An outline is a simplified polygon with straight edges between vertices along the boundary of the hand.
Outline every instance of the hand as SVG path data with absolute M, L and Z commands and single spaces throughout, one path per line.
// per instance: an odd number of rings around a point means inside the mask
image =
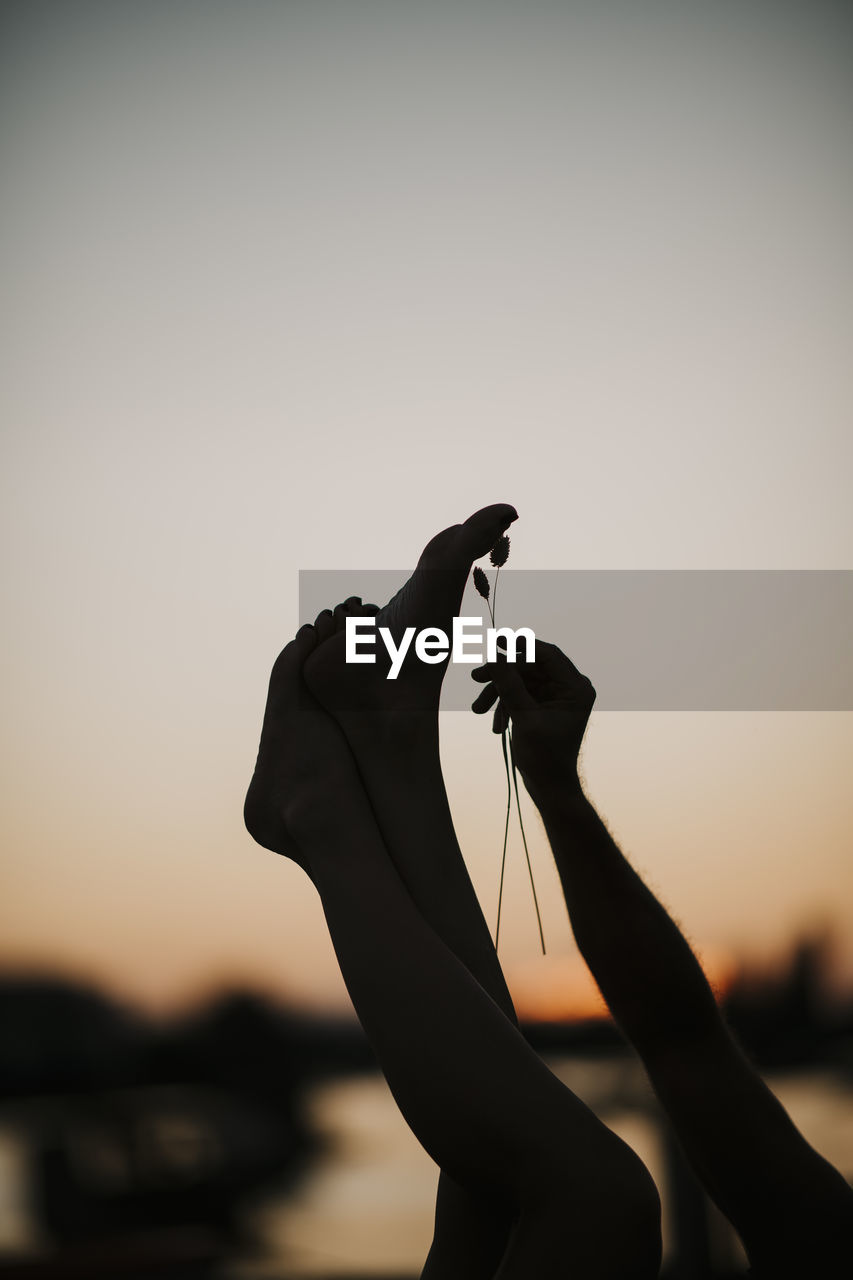
M 595 698 L 595 691 L 591 683 L 556 646 L 537 639 L 534 662 L 510 664 L 503 658 L 475 669 L 471 678 L 486 685 L 472 705 L 474 711 L 481 715 L 497 702 L 492 730 L 500 734 L 511 720 L 514 758 L 527 788 L 534 800 L 545 791 L 579 785 L 577 769 L 579 750 Z

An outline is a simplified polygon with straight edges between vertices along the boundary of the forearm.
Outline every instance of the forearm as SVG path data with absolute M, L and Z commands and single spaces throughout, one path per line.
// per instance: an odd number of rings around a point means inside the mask
M 757 1274 L 810 1275 L 849 1250 L 853 1221 L 853 1196 L 843 1177 L 808 1144 L 726 1030 L 709 985 L 693 953 L 672 919 L 628 864 L 591 805 L 577 787 L 539 798 L 578 944 L 616 1020 L 636 1048 L 683 1147 L 707 1191 L 739 1232 Z
M 713 994 L 700 966 L 678 927 L 626 860 L 575 779 L 563 786 L 537 793 L 536 798 L 553 851 L 576 941 L 617 1023 L 641 1052 L 667 1047 L 686 1038 L 695 1038 L 720 1022 Z

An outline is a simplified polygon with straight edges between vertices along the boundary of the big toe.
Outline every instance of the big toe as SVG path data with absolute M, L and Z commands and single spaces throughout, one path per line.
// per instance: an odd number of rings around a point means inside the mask
M 460 528 L 460 543 L 470 560 L 478 559 L 487 554 L 498 539 L 518 516 L 514 507 L 508 504 L 493 504 L 478 511 L 468 518 Z
M 515 508 L 507 504 L 494 504 L 477 511 L 463 523 L 446 529 L 437 535 L 427 544 L 419 563 L 422 567 L 440 569 L 464 569 L 466 573 L 472 562 L 487 554 L 508 526 L 518 518 Z

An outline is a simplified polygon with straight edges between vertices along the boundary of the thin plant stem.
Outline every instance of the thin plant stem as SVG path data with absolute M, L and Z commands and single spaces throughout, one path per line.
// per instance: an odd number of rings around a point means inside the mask
M 501 737 L 507 780 L 507 804 L 501 866 L 495 945 L 496 953 L 498 948 L 503 890 L 508 838 L 508 830 L 510 818 L 512 791 L 510 776 L 510 766 L 507 748 L 507 731 L 506 726 L 502 731 Z
M 496 598 L 498 581 L 500 570 L 500 566 L 498 566 L 496 570 L 494 585 L 492 593 L 492 626 L 495 627 Z
M 515 793 L 516 805 L 526 860 L 528 868 L 543 956 L 546 954 L 544 935 L 530 858 L 523 823 L 517 779 L 517 774 L 512 745 L 512 736 L 511 731 L 508 736 L 509 742 L 509 756 L 511 761 L 512 777 Z

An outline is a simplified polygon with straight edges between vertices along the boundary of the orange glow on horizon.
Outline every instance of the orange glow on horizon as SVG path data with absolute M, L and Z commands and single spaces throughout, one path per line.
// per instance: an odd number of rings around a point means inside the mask
M 522 1021 L 545 1022 L 576 1021 L 591 1019 L 606 1019 L 609 1015 L 607 1007 L 594 981 L 577 956 L 565 955 L 546 955 L 512 966 L 507 974 L 508 983 L 519 1017 Z
M 571 1022 L 607 1019 L 610 1015 L 606 1004 L 591 975 L 579 957 L 570 955 L 547 955 L 513 967 L 508 974 L 509 985 L 520 1020 L 534 1022 Z M 722 950 L 707 948 L 699 955 L 700 963 L 719 1001 L 728 993 L 737 974 L 737 965 L 733 956 Z

